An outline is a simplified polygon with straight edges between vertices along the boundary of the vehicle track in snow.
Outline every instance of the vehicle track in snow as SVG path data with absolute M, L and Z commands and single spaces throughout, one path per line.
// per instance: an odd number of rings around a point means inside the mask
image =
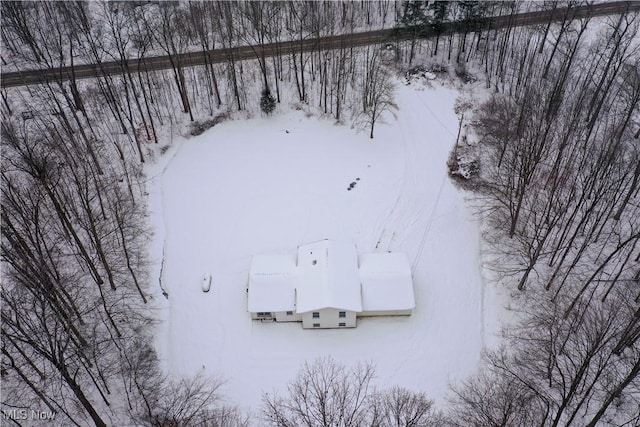
M 418 262 L 421 257 L 429 235 L 433 222 L 435 218 L 435 214 L 438 208 L 445 183 L 448 176 L 445 170 L 440 183 L 431 212 L 429 213 L 427 223 L 423 230 L 421 238 L 413 261 L 411 265 L 412 269 L 412 275 L 415 275 Z M 413 95 L 428 112 L 454 140 L 457 136 L 445 125 L 435 113 L 424 101 L 419 95 L 414 90 Z
M 449 175 L 445 172 L 442 177 L 438 190 L 435 202 L 431 210 L 412 264 L 412 275 L 415 276 L 417 266 L 422 254 L 432 227 L 441 198 L 446 181 Z M 486 337 L 486 315 L 485 311 L 487 286 L 486 279 L 482 273 L 482 266 L 478 265 L 480 281 L 479 297 L 478 302 L 478 308 L 480 319 L 479 325 L 480 327 L 480 337 L 482 349 L 485 347 Z M 426 104 L 422 98 L 418 96 L 419 101 L 429 113 L 453 139 L 457 138 L 456 134 L 444 124 L 432 109 Z M 481 250 L 482 241 L 480 237 L 479 250 Z
M 403 137 L 405 150 L 405 160 L 408 166 L 405 171 L 405 178 L 410 175 L 411 179 L 410 185 L 405 185 L 403 194 L 407 197 L 407 206 L 401 206 L 405 210 L 396 224 L 398 234 L 403 233 L 402 238 L 407 238 L 415 234 L 407 231 L 419 230 L 420 225 L 423 221 L 428 207 L 425 197 L 430 198 L 430 194 L 423 194 L 420 190 L 417 169 L 417 161 L 423 161 L 429 158 L 429 142 L 432 136 L 423 132 L 419 125 L 424 121 L 424 110 L 409 109 L 400 118 L 400 127 Z M 419 242 L 418 249 L 411 265 L 412 274 L 415 278 L 415 270 L 425 245 L 430 227 L 444 186 L 445 174 L 440 184 L 434 205 L 428 216 L 427 225 Z M 409 85 L 407 89 L 410 97 L 419 100 L 419 104 L 414 102 L 408 102 L 404 105 L 423 105 L 441 126 L 446 127 L 433 112 L 422 99 L 428 89 L 420 86 L 416 87 Z M 418 338 L 418 331 L 411 335 L 409 349 L 405 354 L 402 365 L 409 364 L 414 355 L 420 355 L 423 345 Z M 432 167 L 427 160 L 422 167 L 427 168 Z M 429 179 L 425 176 L 420 177 L 424 179 Z M 420 310 L 419 306 L 414 310 Z
M 401 134 L 403 155 L 402 176 L 398 190 L 397 196 L 389 212 L 383 219 L 379 218 L 376 225 L 374 237 L 375 245 L 375 249 L 385 251 L 389 251 L 398 238 L 402 239 L 405 232 L 417 223 L 418 218 L 418 214 L 411 214 L 413 206 L 415 202 L 414 196 L 417 185 L 417 181 L 415 161 L 416 159 L 414 145 L 414 132 L 407 133 L 404 128 L 410 128 L 411 121 L 406 119 L 407 111 L 400 111 L 398 115 L 399 127 Z

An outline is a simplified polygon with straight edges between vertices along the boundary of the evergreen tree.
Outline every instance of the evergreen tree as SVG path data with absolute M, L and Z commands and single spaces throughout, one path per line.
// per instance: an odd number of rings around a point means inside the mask
M 450 5 L 448 1 L 437 0 L 430 4 L 429 7 L 433 14 L 431 24 L 430 23 L 431 28 L 436 35 L 435 49 L 433 53 L 434 56 L 437 55 L 440 36 L 445 30 L 446 26 L 447 17 L 449 13 L 449 9 Z
M 410 29 L 412 35 L 410 52 L 409 57 L 409 64 L 411 64 L 414 58 L 416 41 L 419 34 L 425 30 L 431 21 L 428 8 L 428 1 L 420 0 L 412 0 L 410 1 L 405 1 L 403 15 L 400 21 L 402 25 Z
M 428 1 L 420 0 L 413 0 L 404 2 L 404 12 L 400 22 L 407 27 L 418 27 L 422 28 L 429 24 L 431 20 L 429 12 L 429 8 Z
M 263 112 L 269 115 L 274 111 L 276 106 L 276 102 L 269 89 L 265 88 L 262 92 L 260 103 L 260 107 Z
M 436 35 L 440 35 L 444 30 L 445 26 L 444 24 L 447 20 L 447 16 L 449 12 L 450 3 L 446 1 L 438 0 L 430 4 L 428 8 L 432 11 L 431 27 L 436 34 Z

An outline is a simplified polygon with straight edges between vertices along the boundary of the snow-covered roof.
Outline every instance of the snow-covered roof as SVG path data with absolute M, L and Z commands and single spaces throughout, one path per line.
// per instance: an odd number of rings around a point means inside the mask
M 359 275 L 362 286 L 362 311 L 371 311 L 408 310 L 415 308 L 415 303 L 411 270 L 407 257 L 401 253 L 372 253 L 361 255 Z
M 374 253 L 361 255 L 359 263 L 355 244 L 331 240 L 323 240 L 298 247 L 297 264 L 293 255 L 258 255 L 253 257 L 249 275 L 248 312 L 273 312 L 294 311 L 301 313 L 328 308 L 342 309 L 357 312 L 407 310 L 415 308 L 415 303 L 411 270 L 407 257 L 401 253 Z
M 248 307 L 248 312 L 270 312 L 293 311 L 295 307 L 295 289 L 298 281 L 296 270 L 295 259 L 288 255 L 255 255 L 252 260 L 249 276 Z
M 298 265 L 300 281 L 297 288 L 297 303 L 296 312 L 302 313 L 325 308 L 343 309 L 358 312 L 362 312 L 362 305 L 360 285 L 358 274 L 358 259 L 355 245 L 331 240 L 323 240 L 298 247 Z

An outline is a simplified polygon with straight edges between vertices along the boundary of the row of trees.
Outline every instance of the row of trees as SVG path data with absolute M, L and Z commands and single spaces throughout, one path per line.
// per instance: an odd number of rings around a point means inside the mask
M 51 87 L 44 87 L 41 100 L 56 113 L 29 117 L 4 115 L 2 124 L 3 158 L 2 181 L 2 258 L 3 276 L 1 317 L 2 347 L 2 410 L 7 419 L 20 410 L 52 411 L 60 425 L 124 425 L 134 422 L 144 425 L 165 425 L 173 419 L 182 421 L 191 417 L 233 417 L 241 423 L 243 418 L 234 409 L 216 405 L 218 382 L 202 379 L 180 382 L 171 381 L 160 371 L 152 337 L 154 303 L 146 256 L 149 233 L 145 221 L 144 176 L 137 158 L 135 146 L 123 144 L 120 138 L 101 139 L 96 131 L 97 118 L 71 110 L 63 96 Z
M 51 79 L 50 84 L 66 98 L 72 109 L 82 112 L 86 104 L 101 104 L 110 117 L 137 147 L 140 160 L 145 161 L 145 141 L 157 142 L 158 128 L 183 119 L 174 112 L 179 108 L 190 121 L 202 121 L 223 111 L 244 110 L 256 113 L 261 106 L 261 92 L 270 93 L 277 102 L 297 102 L 319 108 L 324 115 L 333 117 L 339 122 L 367 117 L 366 123 L 379 114 L 368 107 L 366 87 L 378 87 L 390 106 L 388 74 L 382 66 L 375 72 L 362 72 L 361 64 L 371 58 L 370 53 L 346 46 L 328 51 L 307 50 L 307 40 L 366 29 L 380 28 L 398 21 L 403 25 L 424 26 L 435 29 L 438 37 L 425 43 L 432 45 L 432 54 L 437 55 L 444 23 L 459 19 L 473 20 L 487 15 L 517 12 L 516 3 L 441 2 L 314 2 L 167 2 L 151 3 L 129 2 L 54 2 L 48 3 L 2 2 L 2 19 L 3 61 L 18 68 L 43 68 L 53 70 L 63 66 L 71 67 L 68 72 Z M 497 43 L 481 43 L 486 37 L 483 31 L 475 32 L 473 42 L 466 43 L 472 27 L 466 24 L 462 33 L 448 32 L 447 57 L 449 61 L 454 53 L 457 64 L 469 60 L 472 52 L 489 66 L 504 68 L 505 55 L 489 64 L 488 47 Z M 227 49 L 251 44 L 256 59 L 250 62 L 240 61 L 230 49 L 223 64 L 213 64 L 211 52 L 219 48 Z M 87 90 L 78 88 L 88 84 L 77 80 L 73 67 L 79 63 L 96 63 L 99 76 Z M 299 41 L 299 48 L 285 54 L 278 51 L 269 59 L 265 53 L 265 44 L 284 40 Z M 397 51 L 399 59 L 411 62 L 424 43 L 414 38 L 407 47 L 409 54 L 405 56 L 403 46 Z M 167 55 L 171 64 L 170 71 L 149 71 L 145 64 L 152 65 L 154 55 Z M 196 67 L 188 66 L 181 54 L 198 50 L 205 53 L 205 65 Z M 120 74 L 111 75 L 103 65 L 108 61 L 117 61 Z M 367 76 L 383 76 L 383 84 L 373 84 Z M 503 52 L 507 42 L 503 40 L 497 42 Z M 11 108 L 4 93 L 5 105 Z
M 454 57 L 461 68 L 472 57 L 486 68 L 488 84 L 503 82 L 507 58 L 513 57 L 508 50 L 512 33 L 523 34 L 509 27 L 503 31 L 491 31 L 472 24 L 487 15 L 513 14 L 524 8 L 520 2 L 430 2 L 426 1 L 329 2 L 294 1 L 290 2 L 162 2 L 158 3 L 122 2 L 87 3 L 83 2 L 58 2 L 48 3 L 2 2 L 2 18 L 3 62 L 16 67 L 55 69 L 62 66 L 71 66 L 70 71 L 51 80 L 57 89 L 70 98 L 75 109 L 82 111 L 86 102 L 101 102 L 124 134 L 129 134 L 138 147 L 138 156 L 144 161 L 144 139 L 157 141 L 157 127 L 174 118 L 177 107 L 192 121 L 230 110 L 258 111 L 262 91 L 272 93 L 277 102 L 295 101 L 319 107 L 323 114 L 335 117 L 338 122 L 345 121 L 345 111 L 354 119 L 362 114 L 376 115 L 360 108 L 367 95 L 361 90 L 367 83 L 366 76 L 380 73 L 361 73 L 360 64 L 370 56 L 347 46 L 329 51 L 306 50 L 307 40 L 366 29 L 381 28 L 394 22 L 414 27 L 417 36 L 422 28 L 432 29 L 437 37 L 425 42 L 414 37 L 409 43 L 407 56 L 401 43 L 397 58 L 411 63 L 423 45 L 431 46 L 431 54 L 437 59 L 441 33 L 447 38 L 446 55 L 448 62 Z M 79 90 L 73 67 L 79 63 L 96 63 L 99 74 L 91 93 L 101 99 L 86 100 L 86 90 Z M 251 44 L 256 59 L 252 64 L 238 60 L 231 49 L 224 64 L 213 64 L 210 53 L 217 48 L 232 48 Z M 265 53 L 265 44 L 284 40 L 299 41 L 299 48 L 285 54 L 278 51 L 269 59 Z M 153 64 L 152 56 L 167 55 L 171 64 L 170 72 L 148 71 L 144 64 Z M 181 54 L 199 50 L 205 52 L 205 66 L 189 67 Z M 464 19 L 463 31 L 444 33 L 446 22 Z M 105 61 L 117 61 L 121 74 L 109 76 L 104 65 Z M 547 4 L 526 3 L 527 8 L 547 7 Z M 551 25 L 550 21 L 546 26 L 544 39 Z M 562 28 L 572 17 L 568 14 Z
M 484 206 L 483 213 L 491 229 L 485 236 L 490 246 L 488 262 L 500 283 L 522 292 L 515 294 L 519 320 L 505 332 L 509 349 L 487 353 L 483 374 L 457 387 L 452 412 L 460 424 L 477 426 L 522 425 L 552 426 L 585 425 L 636 425 L 640 420 L 640 291 L 640 189 L 640 47 L 638 40 L 639 14 L 627 13 L 603 19 L 597 31 L 592 19 L 572 20 L 570 8 L 565 20 L 554 26 L 501 30 L 487 36 L 485 50 L 470 55 L 486 68 L 487 82 L 498 92 L 476 111 L 475 128 L 480 135 L 481 183 L 478 194 Z
M 161 2 L 157 3 L 107 2 L 92 4 L 84 2 L 56 2 L 43 4 L 18 2 L 4 2 L 2 35 L 7 54 L 2 59 L 18 67 L 54 69 L 63 66 L 71 66 L 71 72 L 51 81 L 72 99 L 74 108 L 81 111 L 87 101 L 85 90 L 79 90 L 73 67 L 79 63 L 96 63 L 99 74 L 93 91 L 107 107 L 107 111 L 125 134 L 130 132 L 139 148 L 139 157 L 143 160 L 142 139 L 136 137 L 136 130 L 143 129 L 147 140 L 155 139 L 159 127 L 180 108 L 192 121 L 224 111 L 241 110 L 258 111 L 261 92 L 272 93 L 276 101 L 286 100 L 319 106 L 323 113 L 343 122 L 345 109 L 356 108 L 363 77 L 357 73 L 361 52 L 348 47 L 330 51 L 306 50 L 306 40 L 351 32 L 355 29 L 378 28 L 393 20 L 398 4 L 394 2 L 301 2 Z M 231 48 L 251 44 L 256 59 L 250 63 L 239 61 L 231 49 L 224 64 L 213 64 L 210 53 L 217 48 Z M 278 52 L 271 58 L 266 57 L 265 44 L 284 40 L 300 41 L 299 48 L 287 54 Z M 171 71 L 150 71 L 140 64 L 151 63 L 153 55 L 167 55 L 171 64 Z M 188 67 L 181 54 L 198 50 L 205 52 L 205 66 Z M 116 60 L 121 70 L 119 75 L 108 75 L 103 63 Z M 353 109 L 353 117 L 363 112 Z
M 396 59 L 410 63 L 426 45 L 434 60 L 455 60 L 460 67 L 473 58 L 485 66 L 489 76 L 504 74 L 511 28 L 501 32 L 480 28 L 473 24 L 485 16 L 512 14 L 526 8 L 545 8 L 547 4 L 511 2 L 376 1 L 372 2 L 224 2 L 106 2 L 93 4 L 84 2 L 56 2 L 48 3 L 2 2 L 4 63 L 19 68 L 42 68 L 54 70 L 62 66 L 72 67 L 70 71 L 51 80 L 52 84 L 73 101 L 73 107 L 82 112 L 85 103 L 103 102 L 107 113 L 138 146 L 138 156 L 144 161 L 144 140 L 157 141 L 157 127 L 179 118 L 173 112 L 179 107 L 191 122 L 232 110 L 259 111 L 262 91 L 271 93 L 277 102 L 297 102 L 316 107 L 339 122 L 377 114 L 362 108 L 368 104 L 363 87 L 371 86 L 366 77 L 385 73 L 362 73 L 361 64 L 371 57 L 368 53 L 346 46 L 328 51 L 308 50 L 308 40 L 393 25 L 412 26 L 416 37 L 405 43 L 399 43 Z M 73 68 L 78 63 L 96 63 L 99 75 L 89 94 L 80 89 Z M 256 61 L 240 61 L 230 49 L 223 64 L 213 64 L 211 51 L 251 45 Z M 286 40 L 299 41 L 292 51 L 267 57 L 264 45 Z M 154 55 L 166 55 L 172 65 L 169 71 L 149 71 L 144 64 L 152 64 Z M 180 54 L 194 51 L 205 52 L 205 65 L 190 67 Z M 103 64 L 116 60 L 121 74 L 110 75 Z M 417 37 L 423 29 L 431 29 L 437 36 L 424 42 Z M 446 22 L 464 20 L 463 28 L 446 27 Z M 441 39 L 446 40 L 445 49 L 440 51 Z M 86 100 L 87 95 L 100 99 Z
M 331 426 L 352 427 L 366 426 L 381 427 L 415 427 L 444 425 L 444 416 L 433 409 L 433 402 L 422 393 L 417 393 L 398 386 L 383 390 L 377 390 L 371 383 L 376 371 L 372 364 L 360 364 L 350 369 L 330 358 L 324 358 L 303 365 L 295 379 L 289 385 L 285 396 L 265 394 L 263 398 L 262 418 L 267 425 L 282 427 L 327 427 Z

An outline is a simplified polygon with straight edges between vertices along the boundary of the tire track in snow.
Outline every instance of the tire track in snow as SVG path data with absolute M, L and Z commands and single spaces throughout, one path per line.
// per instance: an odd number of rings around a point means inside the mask
M 415 272 L 417 267 L 418 262 L 421 257 L 429 235 L 435 216 L 436 211 L 439 205 L 445 182 L 447 178 L 447 173 L 444 173 L 438 191 L 437 196 L 419 245 L 412 266 L 412 276 L 415 276 Z M 482 270 L 482 266 L 479 265 L 481 283 L 479 292 L 480 294 L 478 311 L 480 316 L 480 335 L 481 347 L 485 348 L 486 328 L 485 321 L 486 315 L 485 311 L 486 289 L 486 282 Z M 452 138 L 456 139 L 456 134 L 444 124 L 431 108 L 418 96 L 420 102 L 430 114 Z M 482 241 L 479 237 L 478 250 L 481 251 Z
M 393 216 L 398 205 L 403 196 L 403 190 L 406 185 L 406 172 L 407 164 L 406 155 L 403 154 L 402 178 L 400 182 L 398 193 L 392 206 L 385 218 L 379 217 L 377 221 L 372 237 L 374 249 L 379 249 L 388 232 L 387 230 L 390 225 L 389 223 Z M 404 141 L 404 133 L 403 135 L 403 143 Z
M 416 253 L 414 260 L 412 264 L 412 275 L 414 277 L 418 262 L 422 255 L 435 215 L 435 213 L 438 207 L 447 176 L 443 175 L 436 198 L 435 202 L 430 214 L 419 244 Z
M 447 177 L 446 170 L 440 182 L 436 198 L 430 213 L 416 252 L 416 254 L 412 264 L 412 275 L 415 275 L 418 262 L 421 257 L 429 235 L 440 201 L 442 193 Z M 457 136 L 446 126 L 434 112 L 415 91 L 413 93 L 414 97 L 418 100 L 429 113 L 441 126 L 446 132 L 454 138 Z
M 442 176 L 433 206 L 428 216 L 428 220 L 421 237 L 415 257 L 412 264 L 412 276 L 415 276 L 417 264 L 421 257 L 428 238 L 429 232 L 435 218 L 435 214 L 439 205 L 447 177 L 446 170 Z M 405 142 L 405 148 L 407 153 L 405 158 L 416 159 L 413 148 L 417 147 L 421 140 L 413 135 L 422 135 L 421 129 L 417 129 L 415 123 L 421 123 L 424 119 L 421 114 L 414 109 L 408 111 L 408 117 L 401 120 L 410 130 L 410 141 Z M 401 370 L 401 366 L 410 364 L 412 359 L 421 354 L 422 345 L 419 341 L 417 331 L 414 331 L 409 339 L 410 345 L 402 363 L 398 364 L 392 375 L 393 376 L 397 375 Z M 414 229 L 421 221 L 421 199 L 418 198 L 414 200 L 415 209 L 408 209 L 414 206 L 407 206 L 405 212 L 405 218 L 413 212 L 414 220 L 408 220 L 402 232 L 408 229 Z M 450 134 L 453 134 L 422 99 L 421 94 L 414 89 L 410 92 L 412 98 L 416 98 L 425 108 L 432 117 Z M 415 164 L 412 173 L 412 186 L 411 190 L 416 194 L 417 186 L 417 178 Z M 401 131 L 403 135 L 403 140 L 406 140 L 406 135 L 403 126 L 401 122 Z M 415 105 L 415 103 L 406 103 L 409 105 Z M 415 310 L 420 310 L 417 306 Z
M 398 121 L 400 125 L 399 127 L 402 137 L 403 158 L 402 177 L 397 197 L 389 213 L 383 221 L 379 220 L 375 229 L 383 228 L 379 235 L 375 232 L 375 249 L 382 249 L 387 252 L 399 236 L 417 222 L 417 218 L 412 218 L 412 196 L 415 192 L 417 181 L 415 163 L 414 137 L 412 132 L 408 136 L 405 131 L 405 127 L 410 127 L 411 120 L 407 122 L 404 114 L 400 113 Z
M 416 162 L 428 154 L 429 147 L 424 144 L 426 137 L 420 124 L 424 122 L 424 114 L 419 107 L 421 103 L 432 117 L 451 135 L 451 132 L 422 99 L 423 92 L 419 92 L 414 88 L 407 88 L 410 98 L 418 100 L 420 104 L 409 102 L 403 105 L 418 107 L 412 109 L 408 108 L 399 116 L 400 128 L 403 140 L 404 156 L 405 164 L 401 189 L 392 210 L 386 219 L 386 229 L 394 229 L 393 233 L 387 244 L 387 250 L 399 236 L 405 235 L 401 240 L 410 236 L 406 235 L 407 230 L 416 230 L 424 217 L 425 211 L 424 198 L 419 194 L 417 166 Z M 427 223 L 420 239 L 415 257 L 412 264 L 412 276 L 415 276 L 416 265 L 420 259 L 428 238 L 443 191 L 447 175 L 445 170 L 442 176 L 433 206 L 428 214 Z M 394 377 L 399 374 L 405 366 L 421 354 L 422 345 L 418 338 L 419 333 L 415 330 L 409 338 L 410 345 L 403 358 L 403 362 L 398 364 L 390 376 Z

